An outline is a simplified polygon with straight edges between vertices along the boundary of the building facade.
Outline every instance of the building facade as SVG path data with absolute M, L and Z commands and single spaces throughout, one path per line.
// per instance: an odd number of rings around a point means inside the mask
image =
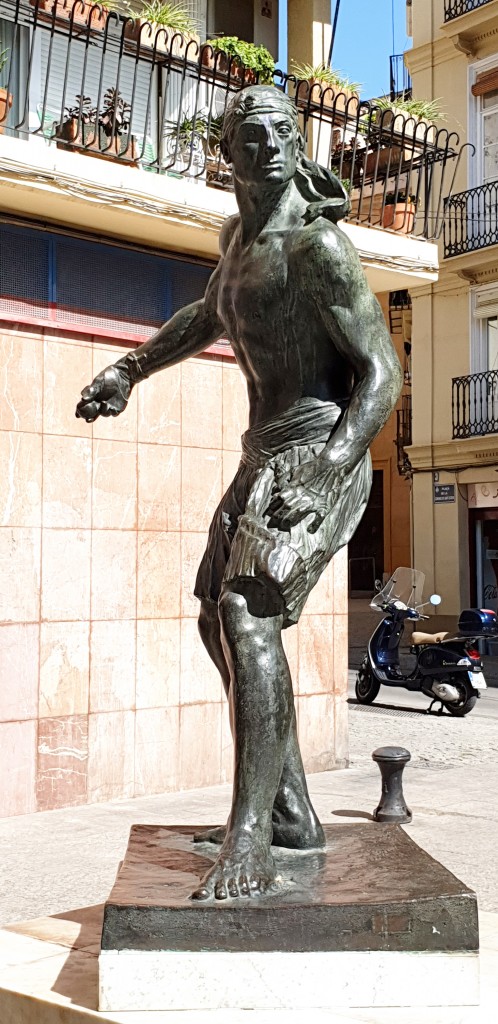
M 201 296 L 217 259 L 220 224 L 237 208 L 219 145 L 219 129 L 228 97 L 244 84 L 240 72 L 224 67 L 194 39 L 172 39 L 97 8 L 48 0 L 0 0 L 0 49 L 8 51 L 1 71 L 0 114 L 0 424 L 1 460 L 0 715 L 1 815 L 215 784 L 231 776 L 231 738 L 221 684 L 198 639 L 192 584 L 211 516 L 236 467 L 246 416 L 245 389 L 227 341 L 134 389 L 126 414 L 87 425 L 73 415 L 79 392 L 100 369 L 148 337 L 177 308 Z M 439 184 L 427 187 L 415 221 L 403 215 L 402 189 L 419 188 L 430 163 L 420 144 L 379 125 L 376 112 L 353 98 L 330 97 L 306 83 L 298 89 L 282 75 L 277 82 L 296 97 L 309 154 L 329 164 L 349 185 L 353 212 L 344 227 L 357 248 L 369 280 L 389 317 L 389 295 L 436 279 L 438 261 L 427 214 L 438 206 Z M 341 551 L 313 593 L 298 627 L 286 631 L 285 642 L 295 681 L 297 714 L 306 768 L 318 771 L 347 764 L 347 552 Z M 289 3 L 289 46 L 298 60 L 326 59 L 330 29 L 323 3 Z M 398 202 L 401 229 L 383 226 L 388 189 Z M 301 52 L 295 14 L 300 6 Z M 449 158 L 438 148 L 438 167 Z
M 498 325 L 498 6 L 497 0 L 429 0 L 413 5 L 413 49 L 405 55 L 413 78 L 414 95 L 418 98 L 442 98 L 449 129 L 459 132 L 468 144 L 459 165 L 440 246 L 441 262 L 439 280 L 433 285 L 413 290 L 413 445 L 408 452 L 413 471 L 413 565 L 427 574 L 429 587 L 443 595 L 441 613 L 455 614 L 469 602 L 497 609 L 498 489 L 497 403 Z

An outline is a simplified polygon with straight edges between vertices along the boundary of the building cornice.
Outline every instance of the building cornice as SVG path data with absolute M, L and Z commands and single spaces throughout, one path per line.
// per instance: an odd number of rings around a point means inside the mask
M 451 40 L 444 38 L 430 41 L 406 52 L 404 58 L 406 64 L 412 76 L 417 73 L 430 69 L 436 64 L 451 60 L 455 60 L 459 55 L 455 52 L 455 47 Z
M 484 48 L 489 49 L 489 43 L 496 39 L 498 46 L 498 3 L 482 4 L 475 9 L 445 23 L 441 26 L 440 31 L 453 46 L 459 51 L 470 57 L 474 57 Z
M 498 434 L 492 434 L 487 436 L 417 445 L 415 444 L 406 448 L 407 453 L 414 473 L 447 469 L 462 470 L 481 466 L 498 464 Z

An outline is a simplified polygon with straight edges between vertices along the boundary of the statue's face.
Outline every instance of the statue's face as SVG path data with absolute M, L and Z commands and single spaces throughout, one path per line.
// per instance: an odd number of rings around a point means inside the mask
M 274 112 L 253 114 L 246 117 L 235 130 L 230 143 L 230 155 L 234 177 L 244 184 L 281 185 L 294 177 L 296 170 L 297 144 L 297 130 L 291 119 L 283 112 Z

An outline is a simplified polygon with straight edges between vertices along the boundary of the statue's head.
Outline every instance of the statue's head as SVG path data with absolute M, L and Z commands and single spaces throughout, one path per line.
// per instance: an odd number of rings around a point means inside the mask
M 226 111 L 221 145 L 224 159 L 231 164 L 234 177 L 243 184 L 281 185 L 295 176 L 298 150 L 303 144 L 298 125 L 297 109 L 293 101 L 278 89 L 270 86 L 252 86 L 242 90 L 235 95 L 229 104 Z
M 295 101 L 274 86 L 251 86 L 237 92 L 228 105 L 225 114 L 221 144 L 223 158 L 231 165 L 234 178 L 242 185 L 268 187 L 281 185 L 293 179 L 300 193 L 308 202 L 308 221 L 323 216 L 335 222 L 346 215 L 349 209 L 348 197 L 340 181 L 331 171 L 316 164 L 305 156 L 305 143 L 299 128 L 298 111 Z

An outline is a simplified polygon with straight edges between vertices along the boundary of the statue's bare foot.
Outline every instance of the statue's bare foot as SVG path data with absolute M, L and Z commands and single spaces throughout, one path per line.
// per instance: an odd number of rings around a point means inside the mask
M 272 845 L 292 849 L 316 849 L 325 847 L 325 834 L 308 797 L 303 796 L 298 799 L 294 794 L 286 789 L 277 795 L 272 814 L 272 820 L 273 832 Z M 215 828 L 202 830 L 194 834 L 194 843 L 207 842 L 220 845 L 224 842 L 226 834 L 226 826 L 220 826 Z
M 192 899 L 202 901 L 213 897 L 219 901 L 229 898 L 254 896 L 262 894 L 277 881 L 277 871 L 269 850 L 267 841 L 246 834 L 242 837 L 228 833 L 213 868 L 204 877 L 199 888 L 193 892 Z

